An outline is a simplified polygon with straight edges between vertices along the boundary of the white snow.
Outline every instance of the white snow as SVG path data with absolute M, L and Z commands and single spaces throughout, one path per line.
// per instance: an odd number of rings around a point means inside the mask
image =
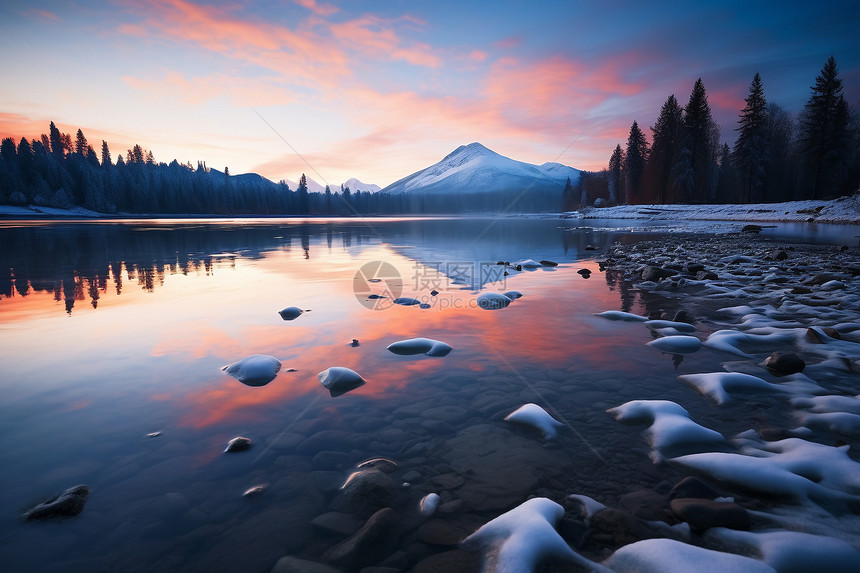
M 539 166 L 510 159 L 488 149 L 479 143 L 472 143 L 458 148 L 437 163 L 404 178 L 383 189 L 386 193 L 417 192 L 458 192 L 464 189 L 485 192 L 524 189 L 561 193 L 568 178 L 575 182 L 579 176 L 579 170 L 556 163 L 546 163 Z
M 755 553 L 766 563 L 781 573 L 806 573 L 810 571 L 826 571 L 830 573 L 849 573 L 856 572 L 860 563 L 860 552 L 843 540 L 806 533 L 791 531 L 741 531 L 722 528 L 712 528 L 704 534 L 706 540 L 738 553 Z
M 647 317 L 627 312 L 611 310 L 594 314 L 597 316 L 611 320 L 616 321 L 639 322 L 649 321 Z
M 676 220 L 768 222 L 805 222 L 810 218 L 821 223 L 860 224 L 860 193 L 852 196 L 829 200 L 809 200 L 767 204 L 685 205 L 622 205 L 613 207 L 597 208 L 590 207 L 565 215 L 573 218 L 626 219 L 651 220 Z
M 700 425 L 692 421 L 687 410 L 674 402 L 663 400 L 635 400 L 607 410 L 616 420 L 629 424 L 649 424 L 646 435 L 653 450 L 650 455 L 655 464 L 667 457 L 672 457 L 681 453 L 699 452 L 703 450 L 724 445 L 726 440 L 720 433 Z
M 690 354 L 698 351 L 702 343 L 697 337 L 686 335 L 671 335 L 662 337 L 646 343 L 647 345 L 657 349 L 664 353 L 681 354 Z
M 516 410 L 505 417 L 504 420 L 510 422 L 524 425 L 532 427 L 540 431 L 545 439 L 551 439 L 556 437 L 558 428 L 564 425 L 555 419 L 541 407 L 533 403 L 529 403 L 520 407 Z
M 265 355 L 252 355 L 236 362 L 222 367 L 222 371 L 238 380 L 246 385 L 255 387 L 264 386 L 273 380 L 276 376 L 281 367 L 281 362 L 277 359 L 271 356 Z
M 413 338 L 392 343 L 387 348 L 390 352 L 400 355 L 426 354 L 427 356 L 438 357 L 445 356 L 453 350 L 451 346 L 441 341 L 425 338 Z
M 703 474 L 717 481 L 771 495 L 785 496 L 797 501 L 811 500 L 816 502 L 855 499 L 860 492 L 860 465 L 849 457 L 847 453 L 849 446 L 833 447 L 811 442 L 797 438 L 790 438 L 773 442 L 744 439 L 738 441 L 744 445 L 741 453 L 728 453 L 714 452 L 691 454 L 675 458 L 670 461 Z
M 775 573 L 775 569 L 764 563 L 748 557 L 703 548 L 670 539 L 648 539 L 629 544 L 618 550 L 603 563 L 617 573 Z
M 790 376 L 784 378 L 785 383 L 773 384 L 753 375 L 737 372 L 715 372 L 695 374 L 681 375 L 679 379 L 693 387 L 701 393 L 721 405 L 731 401 L 731 393 L 760 391 L 810 395 L 819 393 L 823 390 L 817 385 L 804 377 Z
M 648 327 L 657 330 L 667 329 L 670 328 L 680 332 L 684 332 L 691 333 L 696 331 L 696 327 L 693 325 L 688 323 L 665 320 L 648 320 L 643 323 Z
M 513 509 L 486 523 L 459 544 L 463 549 L 479 551 L 484 555 L 484 573 L 527 573 L 533 571 L 541 558 L 552 557 L 587 564 L 592 563 L 573 551 L 555 529 L 555 525 L 565 513 L 562 506 L 546 498 L 532 498 Z

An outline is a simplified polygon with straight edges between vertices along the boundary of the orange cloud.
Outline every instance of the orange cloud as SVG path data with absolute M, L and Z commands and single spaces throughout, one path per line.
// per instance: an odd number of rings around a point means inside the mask
M 150 80 L 127 76 L 121 77 L 127 84 L 136 89 L 149 92 L 161 97 L 179 97 L 189 104 L 197 105 L 219 97 L 228 97 L 234 106 L 267 106 L 286 105 L 296 100 L 295 95 L 275 78 L 258 78 L 253 80 L 220 74 L 187 78 L 178 72 L 169 71 L 162 80 Z

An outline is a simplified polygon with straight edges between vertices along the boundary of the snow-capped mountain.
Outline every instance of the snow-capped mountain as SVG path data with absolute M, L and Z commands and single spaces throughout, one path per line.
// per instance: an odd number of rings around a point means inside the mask
M 381 187 L 375 184 L 371 184 L 365 183 L 355 178 L 351 178 L 346 181 L 342 184 L 346 187 L 349 187 L 352 192 L 360 191 L 373 193 L 381 190 Z
M 476 142 L 458 148 L 439 162 L 393 183 L 381 191 L 389 193 L 459 193 L 525 190 L 536 193 L 548 192 L 560 194 L 569 178 L 574 182 L 579 176 L 579 170 L 557 163 L 546 163 L 539 166 L 514 160 L 503 156 Z

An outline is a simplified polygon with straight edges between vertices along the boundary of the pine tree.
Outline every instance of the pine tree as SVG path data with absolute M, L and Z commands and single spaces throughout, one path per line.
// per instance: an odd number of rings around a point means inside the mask
M 838 69 L 835 59 L 832 55 L 825 64 L 812 87 L 812 94 L 805 106 L 800 118 L 799 144 L 805 181 L 812 199 L 838 191 L 847 158 L 849 136 L 848 125 L 849 119 L 847 103 L 844 98 L 842 81 L 838 76 Z
M 624 162 L 624 154 L 619 143 L 618 143 L 610 158 L 608 168 L 608 184 L 609 200 L 610 204 L 615 204 L 619 203 L 618 195 L 621 190 L 622 184 L 621 175 L 622 177 L 622 166 Z
M 705 87 L 700 77 L 695 84 L 684 114 L 684 135 L 679 164 L 675 170 L 679 179 L 684 185 L 681 191 L 681 201 L 702 203 L 710 199 L 716 162 L 715 157 L 718 149 L 719 129 L 713 121 Z
M 674 180 L 672 176 L 673 168 L 680 160 L 683 131 L 683 111 L 673 93 L 668 97 L 662 108 L 655 124 L 651 129 L 652 133 L 652 146 L 649 160 L 652 170 L 657 203 L 664 204 L 674 201 L 677 197 Z
M 749 89 L 749 95 L 745 98 L 746 106 L 740 113 L 738 124 L 738 136 L 733 149 L 732 160 L 739 174 L 742 187 L 742 201 L 749 203 L 761 199 L 761 191 L 765 184 L 766 166 L 769 161 L 769 151 L 767 145 L 766 131 L 767 123 L 767 105 L 761 80 L 760 75 L 756 72 Z
M 82 156 L 85 156 L 87 152 L 88 143 L 81 129 L 78 129 L 76 134 L 75 145 L 75 153 Z
M 107 142 L 104 139 L 102 143 L 101 156 L 101 163 L 102 167 L 111 167 L 111 156 Z
M 62 136 L 52 120 L 50 124 L 49 129 L 50 149 L 52 153 L 56 158 L 60 159 L 64 158 Z
M 635 198 L 640 196 L 645 165 L 648 155 L 648 144 L 643 133 L 635 120 L 631 126 L 628 139 L 623 168 L 625 176 L 626 190 L 626 197 L 628 202 Z

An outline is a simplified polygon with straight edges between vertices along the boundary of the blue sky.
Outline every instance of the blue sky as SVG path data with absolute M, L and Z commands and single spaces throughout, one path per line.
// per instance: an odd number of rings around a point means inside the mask
M 320 2 L 305 0 L 244 3 L 179 0 L 80 2 L 7 0 L 0 5 L 0 75 L 0 137 L 39 136 L 53 119 L 64 132 L 81 128 L 96 149 L 106 139 L 115 155 L 138 143 L 151 150 L 158 161 L 205 161 L 212 167 L 296 180 L 303 171 L 318 181 L 338 184 L 351 176 L 383 186 L 436 161 L 461 144 L 478 141 L 504 155 L 537 164 L 555 160 L 582 169 L 603 167 L 616 143 L 624 143 L 632 120 L 649 127 L 669 93 L 685 104 L 696 78 L 702 77 L 725 142 L 733 142 L 736 119 L 753 75 L 761 72 L 767 98 L 796 114 L 808 98 L 815 77 L 830 54 L 836 56 L 850 104 L 860 104 L 860 48 L 856 39 L 860 8 L 858 2 L 613 2 L 610 8 L 591 2 Z

